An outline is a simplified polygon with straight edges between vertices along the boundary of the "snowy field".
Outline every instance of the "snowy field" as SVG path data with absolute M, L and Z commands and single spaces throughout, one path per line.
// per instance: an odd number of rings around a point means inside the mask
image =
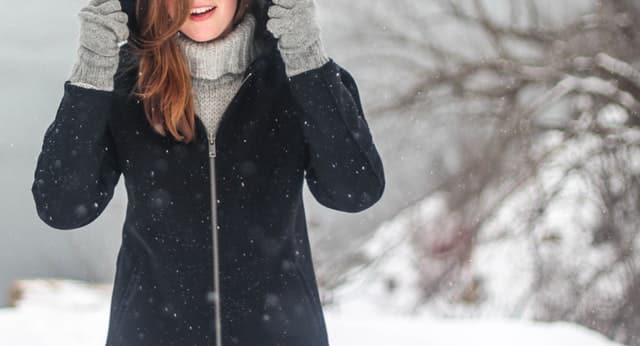
M 456 319 L 438 319 L 426 315 L 413 317 L 377 312 L 373 305 L 366 307 L 359 304 L 342 305 L 339 311 L 325 307 L 325 313 L 331 346 L 353 346 L 357 345 L 378 346 L 461 346 L 474 345 L 511 346 L 515 344 L 519 346 L 608 346 L 621 345 L 609 341 L 604 337 L 584 327 L 566 323 L 541 323 L 526 321 L 491 319 L 474 320 Z M 0 345 L 41 346 L 104 346 L 108 321 L 110 285 L 88 286 L 78 281 L 59 281 L 57 286 L 41 281 L 31 280 L 15 308 L 0 308 Z

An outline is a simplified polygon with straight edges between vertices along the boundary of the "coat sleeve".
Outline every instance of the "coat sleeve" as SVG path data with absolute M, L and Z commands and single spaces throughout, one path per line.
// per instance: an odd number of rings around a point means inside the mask
M 301 123 L 305 140 L 305 179 L 310 190 L 319 203 L 332 209 L 353 213 L 365 210 L 377 202 L 382 196 L 385 186 L 385 180 L 383 164 L 375 145 L 364 114 L 357 86 L 351 74 L 330 59 L 329 62 L 317 68 L 289 77 L 291 91 L 300 108 Z
M 117 163 L 112 137 L 107 124 L 112 108 L 112 92 L 83 88 L 66 81 L 64 85 L 64 93 L 54 120 L 46 130 L 37 162 L 31 189 L 37 213 L 41 220 L 53 228 L 66 230 L 79 228 L 90 223 L 101 214 L 111 199 L 121 173 Z

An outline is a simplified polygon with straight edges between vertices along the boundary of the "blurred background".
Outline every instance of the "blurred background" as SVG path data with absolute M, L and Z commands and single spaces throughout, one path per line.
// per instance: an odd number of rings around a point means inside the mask
M 426 344 L 424 327 L 443 319 L 470 318 L 479 321 L 497 318 L 514 321 L 565 322 L 582 333 L 580 337 L 536 341 L 551 345 L 640 345 L 640 238 L 640 10 L 638 0 L 424 0 L 368 1 L 315 0 L 325 47 L 332 58 L 355 77 L 373 136 L 384 163 L 387 184 L 384 196 L 376 205 L 359 214 L 340 213 L 320 206 L 305 187 L 307 219 L 321 293 L 337 345 L 349 345 L 357 330 L 374 331 L 382 319 L 398 315 L 395 333 L 410 334 L 402 345 Z M 0 157 L 6 169 L 0 170 L 0 236 L 0 305 L 8 312 L 21 297 L 16 281 L 31 278 L 62 278 L 109 284 L 113 279 L 127 200 L 122 182 L 108 208 L 95 222 L 79 230 L 63 231 L 48 228 L 36 215 L 30 189 L 44 131 L 53 119 L 76 54 L 79 25 L 76 15 L 86 0 L 57 2 L 1 0 L 0 22 L 3 47 L 0 51 L 0 113 L 5 120 L 0 129 Z M 360 312 L 370 324 L 352 324 L 343 312 Z M 501 333 L 514 328 L 500 324 L 481 333 Z M 531 334 L 554 336 L 548 328 Z M 13 323 L 12 317 L 0 320 L 0 327 Z M 433 325 L 433 338 L 445 335 Z M 516 333 L 520 344 L 527 333 Z

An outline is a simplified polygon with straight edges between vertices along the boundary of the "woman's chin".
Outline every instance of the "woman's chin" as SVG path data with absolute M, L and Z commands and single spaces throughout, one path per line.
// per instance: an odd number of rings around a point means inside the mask
M 186 36 L 193 41 L 201 43 L 211 41 L 216 39 L 219 35 L 218 33 L 193 33 L 181 31 L 182 34 Z

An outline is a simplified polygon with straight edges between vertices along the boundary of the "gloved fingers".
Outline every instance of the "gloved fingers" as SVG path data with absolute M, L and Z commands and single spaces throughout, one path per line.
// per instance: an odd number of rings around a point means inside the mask
M 280 9 L 289 10 L 293 10 L 297 13 L 300 13 L 300 11 L 304 11 L 315 7 L 314 1 L 310 0 L 273 0 L 273 4 L 270 7 L 268 11 L 276 11 L 276 13 L 280 13 L 282 10 Z M 275 7 L 276 9 L 272 10 L 270 9 Z
M 288 30 L 284 29 L 287 25 L 287 21 L 286 19 L 278 18 L 271 18 L 267 20 L 266 25 L 267 29 L 272 33 L 275 38 L 279 38 L 282 34 L 288 32 L 286 31 Z
M 110 10 L 112 9 L 107 10 L 92 8 L 83 8 L 79 13 L 79 17 L 86 16 L 90 14 L 97 16 L 105 16 L 115 20 L 118 22 L 127 24 L 128 20 L 128 15 L 124 12 L 120 10 Z
M 97 14 L 85 11 L 81 11 L 79 15 L 81 19 L 80 44 L 89 50 L 97 54 L 104 56 L 111 56 L 118 55 L 121 43 L 127 40 L 129 36 L 129 30 L 126 24 L 126 14 L 122 12 L 115 12 L 107 15 Z
M 85 26 L 87 30 L 80 33 L 80 45 L 85 48 L 101 56 L 114 56 L 118 54 L 117 42 L 113 34 L 99 25 L 100 24 L 90 23 Z
M 126 14 L 123 12 L 118 12 L 106 15 L 96 14 L 88 12 L 81 12 L 79 15 L 83 25 L 90 23 L 94 23 L 103 27 L 107 30 L 113 32 L 117 39 L 120 40 L 126 39 L 128 36 L 128 28 L 126 24 L 128 19 Z
M 272 0 L 273 4 L 275 4 L 281 6 L 285 8 L 290 9 L 296 6 L 298 3 L 308 1 L 306 0 Z
M 116 12 L 123 11 L 122 10 L 119 0 L 96 0 L 98 1 L 93 1 L 87 6 L 82 9 L 82 11 L 86 11 L 91 12 L 98 14 L 108 14 Z
M 113 19 L 113 20 L 123 24 L 126 24 L 128 21 L 128 15 L 125 13 L 121 11 L 116 12 L 112 13 L 106 15 L 106 17 Z
M 291 15 L 291 9 L 283 7 L 279 5 L 273 5 L 271 6 L 270 6 L 267 12 L 268 17 L 271 18 L 279 18 L 286 17 Z
M 113 19 L 109 21 L 115 24 L 108 27 L 115 33 L 117 40 L 121 41 L 127 39 L 129 35 L 129 30 L 127 25 L 128 17 L 126 13 L 122 12 L 116 12 L 106 16 L 107 19 Z
M 302 28 L 307 29 L 305 28 L 311 24 L 308 20 L 314 19 L 306 12 L 298 12 L 293 9 L 287 9 L 276 6 L 271 6 L 268 12 L 270 11 L 276 15 L 270 17 L 267 21 L 267 29 L 275 35 L 281 36 L 287 33 L 291 33 L 297 30 L 298 32 Z
M 278 43 L 279 48 L 285 50 L 302 50 L 307 47 L 311 45 L 320 34 L 319 30 L 315 28 L 308 30 L 304 37 L 289 35 L 282 36 Z

